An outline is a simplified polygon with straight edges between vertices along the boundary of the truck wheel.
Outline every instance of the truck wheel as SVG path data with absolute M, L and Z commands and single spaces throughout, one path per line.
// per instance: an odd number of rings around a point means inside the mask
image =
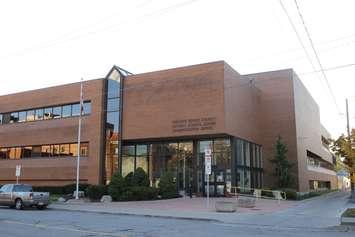
M 18 210 L 22 210 L 23 208 L 23 203 L 21 199 L 16 199 L 15 204 L 15 208 Z

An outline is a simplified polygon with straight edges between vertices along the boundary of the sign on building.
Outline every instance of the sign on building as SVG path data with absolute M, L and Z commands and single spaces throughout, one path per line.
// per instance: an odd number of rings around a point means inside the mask
M 205 151 L 205 173 L 206 175 L 210 175 L 211 174 L 211 170 L 212 156 L 212 152 L 210 148 L 206 148 Z

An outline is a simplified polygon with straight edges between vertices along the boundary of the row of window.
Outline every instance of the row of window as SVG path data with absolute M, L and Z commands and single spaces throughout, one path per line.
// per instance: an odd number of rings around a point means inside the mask
M 60 144 L 42 145 L 38 145 L 19 147 L 0 148 L 0 159 L 11 159 L 11 160 L 31 158 L 39 158 L 62 157 L 77 157 L 78 153 L 78 148 L 77 143 L 69 143 L 65 144 Z M 85 142 L 80 144 L 80 155 L 84 157 L 88 156 L 89 152 L 89 142 Z
M 333 165 L 330 164 L 330 163 L 316 159 L 311 157 L 307 157 L 307 165 L 315 168 L 319 168 L 320 167 L 325 168 L 330 170 L 334 170 Z
M 80 103 L 74 103 L 76 104 L 71 104 L 41 108 L 27 110 L 25 111 L 19 111 L 0 114 L 0 125 L 3 124 L 22 122 L 28 122 L 32 121 L 45 120 L 63 118 L 71 117 L 80 115 L 81 111 L 80 107 Z M 84 102 L 83 107 L 82 115 L 87 115 L 91 113 L 91 102 Z

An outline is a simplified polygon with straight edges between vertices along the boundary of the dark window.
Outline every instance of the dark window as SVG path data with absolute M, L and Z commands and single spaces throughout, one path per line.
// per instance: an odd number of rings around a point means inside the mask
M 7 124 L 10 123 L 12 117 L 10 113 L 5 113 L 7 114 L 3 114 L 3 124 Z
M 85 102 L 83 105 L 83 115 L 87 115 L 91 113 L 91 102 Z
M 73 104 L 72 107 L 72 116 L 79 116 L 80 114 L 80 104 L 79 103 L 77 104 Z
M 54 119 L 61 118 L 62 112 L 62 107 L 60 106 L 56 106 L 58 107 L 54 107 L 53 110 L 53 117 Z
M 8 148 L 0 148 L 0 159 L 8 159 Z
M 32 187 L 29 185 L 14 185 L 13 192 L 32 192 Z
M 44 111 L 44 119 L 47 119 L 45 120 L 53 118 L 53 108 L 51 107 L 47 108 L 45 108 Z
M 71 105 L 66 105 L 62 107 L 62 115 L 63 119 L 65 117 L 70 117 L 71 115 Z
M 115 99 L 108 99 L 107 102 L 107 110 L 108 112 L 117 111 L 119 110 L 119 99 L 117 98 L 113 98 Z
M 27 113 L 26 117 L 26 121 L 34 121 L 35 119 L 35 110 L 28 110 Z
M 43 118 L 44 110 L 42 109 L 37 109 L 35 112 L 35 120 L 42 120 Z
M 26 147 L 23 148 L 23 153 L 22 157 L 25 158 L 30 158 L 32 155 L 32 147 L 30 146 Z
M 33 146 L 32 149 L 32 157 L 36 157 L 36 158 L 41 156 L 41 146 Z
M 19 121 L 19 113 L 18 112 L 14 112 L 12 113 L 11 114 L 10 123 L 14 123 Z

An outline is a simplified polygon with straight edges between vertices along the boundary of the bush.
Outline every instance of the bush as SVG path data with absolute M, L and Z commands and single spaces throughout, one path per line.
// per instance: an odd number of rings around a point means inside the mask
M 121 196 L 127 189 L 127 185 L 125 180 L 119 172 L 116 172 L 112 177 L 111 181 L 108 187 L 108 193 L 112 198 L 115 202 L 116 201 L 120 200 Z
M 55 194 L 62 195 L 64 193 L 64 189 L 63 186 L 33 186 L 33 191 L 38 192 L 49 192 L 51 194 Z
M 72 184 L 71 184 L 63 186 L 63 194 L 73 194 L 76 189 L 76 184 L 74 183 Z M 85 193 L 85 191 L 89 185 L 90 184 L 79 184 L 79 191 L 84 191 Z M 86 193 L 85 194 L 86 196 Z
M 285 192 L 286 196 L 286 199 L 289 200 L 298 200 L 299 198 L 296 190 L 292 189 L 285 189 L 281 191 Z
M 273 199 L 274 196 L 272 191 L 266 190 L 262 190 L 261 195 L 267 197 L 272 197 Z
M 152 200 L 157 199 L 158 193 L 158 189 L 152 187 L 138 186 L 132 186 L 134 187 L 130 187 L 121 195 L 120 200 L 125 201 L 135 201 L 148 200 Z
M 174 177 L 171 172 L 166 172 L 160 177 L 159 188 L 159 195 L 164 199 L 170 198 L 174 198 L 179 197 L 179 195 L 177 191 L 176 183 L 174 181 Z
M 146 172 L 141 168 L 137 168 L 135 172 L 134 173 L 133 178 L 132 182 L 133 180 L 132 186 L 138 186 L 149 187 L 150 183 L 149 178 Z
M 100 200 L 102 196 L 107 194 L 107 187 L 104 185 L 89 185 L 86 190 L 86 193 L 90 200 L 95 201 Z

